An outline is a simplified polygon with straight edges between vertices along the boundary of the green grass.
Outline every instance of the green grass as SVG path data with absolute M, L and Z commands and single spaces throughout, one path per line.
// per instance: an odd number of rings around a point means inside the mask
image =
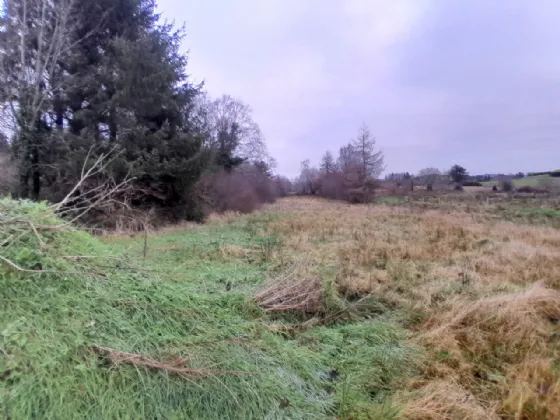
M 389 321 L 367 319 L 311 328 L 289 337 L 273 331 L 267 324 L 287 321 L 270 317 L 252 302 L 250 297 L 271 272 L 281 270 L 277 257 L 273 266 L 271 255 L 284 251 L 280 239 L 263 235 L 269 216 L 249 216 L 227 223 L 175 230 L 149 237 L 145 262 L 143 236 L 99 240 L 81 231 L 44 228 L 61 224 L 44 204 L 0 200 L 0 255 L 23 268 L 58 272 L 23 273 L 0 261 L 0 417 L 13 419 L 130 418 L 172 419 L 339 418 L 389 419 L 398 417 L 398 410 L 389 403 L 395 382 L 412 373 L 414 352 L 403 344 L 404 334 L 400 327 Z M 188 367 L 212 370 L 230 370 L 244 373 L 209 374 L 195 378 L 124 364 L 114 365 L 94 348 L 98 346 L 148 356 L 159 361 L 188 360 Z M 42 244 L 28 225 L 4 223 L 18 219 L 30 220 L 38 227 Z M 95 258 L 68 258 L 83 255 Z
M 532 176 L 519 179 L 513 180 L 513 185 L 518 188 L 526 186 L 537 188 L 545 188 L 545 185 L 553 185 L 560 186 L 560 177 L 552 177 L 548 175 L 540 175 L 536 176 Z M 491 187 L 494 185 L 499 185 L 499 181 L 490 181 L 486 182 L 481 183 L 487 187 Z

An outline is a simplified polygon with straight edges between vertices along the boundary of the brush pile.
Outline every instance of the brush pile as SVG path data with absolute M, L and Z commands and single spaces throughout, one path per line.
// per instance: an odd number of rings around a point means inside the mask
M 322 281 L 319 277 L 308 274 L 302 274 L 302 270 L 294 268 L 285 273 L 267 282 L 262 290 L 255 296 L 254 301 L 267 312 L 293 311 L 308 314 L 314 314 L 322 311 L 323 305 L 324 290 Z

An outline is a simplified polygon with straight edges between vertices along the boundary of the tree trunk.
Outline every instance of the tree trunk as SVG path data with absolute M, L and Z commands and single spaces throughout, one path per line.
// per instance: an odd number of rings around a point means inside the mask
M 39 200 L 40 191 L 41 187 L 41 173 L 39 165 L 39 152 L 38 147 L 36 143 L 34 143 L 32 149 L 31 161 L 32 183 L 32 194 L 31 198 L 36 201 Z
M 23 199 L 27 199 L 29 196 L 29 171 L 27 166 L 26 164 L 21 167 L 20 166 L 19 183 L 19 195 L 18 193 L 19 198 Z
M 117 138 L 117 128 L 116 115 L 116 111 L 114 107 L 111 107 L 109 117 L 109 127 L 110 141 L 112 142 L 116 142 Z

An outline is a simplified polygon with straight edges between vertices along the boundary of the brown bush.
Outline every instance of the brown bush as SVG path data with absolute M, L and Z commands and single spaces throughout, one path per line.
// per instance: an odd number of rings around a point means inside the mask
M 279 195 L 278 185 L 271 178 L 259 171 L 251 165 L 246 165 L 232 172 L 221 171 L 204 175 L 199 183 L 200 194 L 208 212 L 213 211 L 219 212 L 232 211 L 243 213 L 249 213 L 259 208 L 265 203 L 273 203 Z
M 549 193 L 549 191 L 545 189 L 532 187 L 530 186 L 524 186 L 517 189 L 518 194 L 519 193 L 524 193 L 541 194 L 545 194 Z
M 318 195 L 327 198 L 346 201 L 354 204 L 371 202 L 374 198 L 374 194 L 377 187 L 375 180 L 371 179 L 363 180 L 358 171 L 351 167 L 343 171 L 338 171 L 326 174 L 322 174 L 319 179 L 319 184 Z

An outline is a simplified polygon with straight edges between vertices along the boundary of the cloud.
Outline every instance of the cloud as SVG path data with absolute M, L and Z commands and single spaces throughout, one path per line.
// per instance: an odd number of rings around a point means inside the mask
M 552 169 L 560 165 L 552 156 L 560 156 L 560 114 L 560 55 L 556 53 L 560 30 L 554 18 L 560 10 L 560 4 L 550 1 L 489 2 L 485 0 L 344 0 L 235 0 L 190 0 L 177 4 L 171 0 L 159 0 L 159 6 L 165 16 L 186 23 L 188 34 L 184 46 L 190 50 L 189 68 L 195 80 L 206 79 L 208 91 L 215 96 L 226 92 L 239 97 L 251 105 L 278 163 L 279 171 L 291 176 L 297 175 L 300 161 L 308 157 L 316 163 L 327 148 L 334 152 L 351 139 L 362 121 L 370 125 L 385 153 L 389 171 L 415 171 L 425 166 L 449 167 L 457 161 L 473 172 Z

